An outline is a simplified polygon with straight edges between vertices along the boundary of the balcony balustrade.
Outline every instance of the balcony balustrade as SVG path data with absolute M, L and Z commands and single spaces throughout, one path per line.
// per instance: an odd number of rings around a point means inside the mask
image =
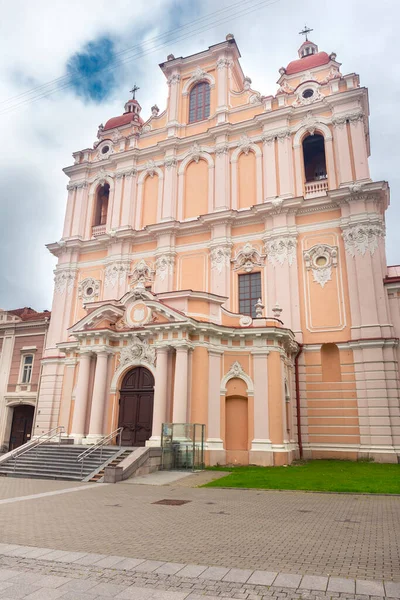
M 93 226 L 92 229 L 92 235 L 93 237 L 97 237 L 106 233 L 106 226 L 105 224 L 103 225 Z
M 325 177 L 325 179 L 310 181 L 305 183 L 305 192 L 304 197 L 307 199 L 319 196 L 325 196 L 328 190 L 328 181 Z

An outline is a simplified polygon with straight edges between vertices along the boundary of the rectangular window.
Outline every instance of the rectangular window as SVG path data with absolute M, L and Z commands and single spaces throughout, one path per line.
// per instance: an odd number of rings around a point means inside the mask
M 255 273 L 243 274 L 239 275 L 239 313 L 241 314 L 248 315 L 255 319 L 256 315 L 255 304 L 262 297 L 261 290 L 261 275 L 260 271 Z
M 22 383 L 25 384 L 29 384 L 31 380 L 32 373 L 33 359 L 33 355 L 25 355 L 23 356 L 22 377 Z

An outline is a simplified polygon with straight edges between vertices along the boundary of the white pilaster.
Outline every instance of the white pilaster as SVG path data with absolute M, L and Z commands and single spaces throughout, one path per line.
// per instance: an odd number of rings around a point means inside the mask
M 96 443 L 103 435 L 103 427 L 106 391 L 108 364 L 108 359 L 109 353 L 106 351 L 96 352 L 96 362 L 94 383 L 93 390 L 89 429 L 89 434 L 86 439 L 87 442 Z
M 168 362 L 169 348 L 165 346 L 157 349 L 157 363 L 155 379 L 154 398 L 153 420 L 152 431 L 152 435 L 146 446 L 159 446 L 161 442 L 161 434 L 162 424 L 166 422 L 167 416 L 167 410 L 168 388 L 167 382 L 168 378 Z
M 85 427 L 89 388 L 89 382 L 91 362 L 91 352 L 81 352 L 79 360 L 79 369 L 76 390 L 76 394 L 71 435 L 77 443 L 81 443 L 85 433 Z
M 187 345 L 176 346 L 176 356 L 175 373 L 174 388 L 173 411 L 173 423 L 186 423 L 188 410 L 187 404 L 188 402 L 188 351 L 189 349 Z

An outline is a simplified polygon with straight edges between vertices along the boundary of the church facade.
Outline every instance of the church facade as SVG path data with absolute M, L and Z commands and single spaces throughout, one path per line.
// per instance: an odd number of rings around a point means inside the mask
M 184 59 L 170 55 L 160 66 L 167 80 L 168 98 L 164 112 L 154 105 L 147 121 L 135 96 L 125 104 L 125 112 L 100 126 L 94 146 L 74 153 L 74 164 L 64 170 L 69 179 L 63 238 L 47 247 L 58 258 L 51 323 L 48 332 L 34 432 L 36 436 L 60 424 L 76 443 L 92 444 L 122 426 L 122 443 L 130 446 L 159 445 L 162 423 L 205 423 L 207 462 L 270 465 L 289 464 L 295 457 L 316 458 L 330 457 L 397 462 L 400 451 L 400 425 L 398 357 L 400 268 L 387 267 L 385 255 L 385 213 L 389 203 L 388 183 L 371 181 L 369 169 L 368 93 L 354 73 L 343 75 L 335 54 L 327 54 L 306 38 L 295 61 L 280 69 L 277 94 L 265 96 L 252 88 L 251 79 L 242 72 L 238 47 L 232 34 L 225 41 Z

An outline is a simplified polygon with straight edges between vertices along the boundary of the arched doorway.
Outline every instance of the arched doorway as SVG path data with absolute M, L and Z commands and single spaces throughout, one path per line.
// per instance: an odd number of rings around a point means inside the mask
M 118 427 L 123 427 L 122 438 L 122 445 L 127 446 L 144 446 L 146 441 L 151 437 L 152 429 L 154 392 L 154 378 L 151 372 L 147 369 L 143 367 L 136 367 L 129 371 L 125 376 L 122 382 L 120 393 L 119 410 L 119 418 Z
M 34 407 L 30 405 L 18 405 L 14 407 L 9 446 L 10 451 L 22 445 L 31 439 L 31 435 L 34 415 Z

